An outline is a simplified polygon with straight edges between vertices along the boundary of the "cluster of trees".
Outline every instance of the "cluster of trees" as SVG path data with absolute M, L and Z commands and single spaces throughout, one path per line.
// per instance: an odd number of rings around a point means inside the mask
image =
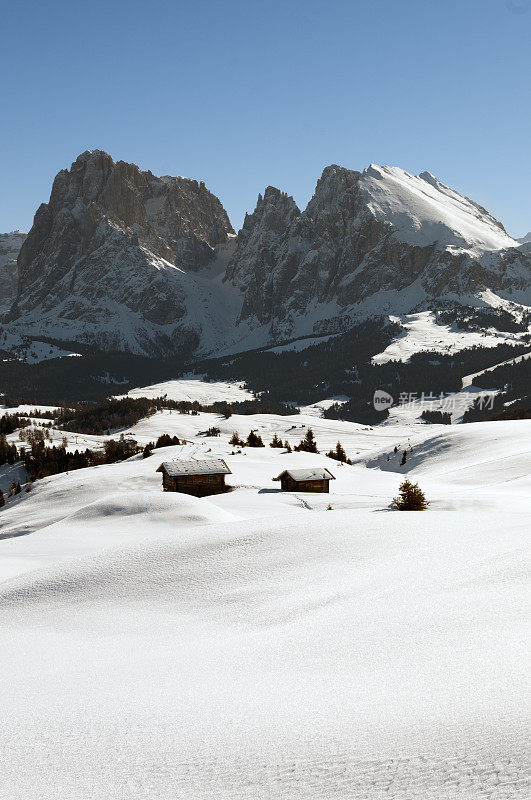
M 242 440 L 237 432 L 234 432 L 229 440 L 229 444 L 238 447 L 265 447 L 262 439 L 260 435 L 253 430 L 251 430 L 248 435 L 246 440 Z
M 116 399 L 112 398 L 92 406 L 77 406 L 72 409 L 64 409 L 57 420 L 57 425 L 66 430 L 90 434 L 101 435 L 117 428 L 132 427 L 141 419 L 152 415 L 157 409 L 157 403 L 147 398 L 128 398 Z
M 446 412 L 442 412 L 438 410 L 431 410 L 426 409 L 422 413 L 420 418 L 430 423 L 447 424 L 451 424 L 451 414 Z
M 21 493 L 22 489 L 21 483 L 18 481 L 13 481 L 10 486 L 8 492 L 8 498 L 12 497 Z M 0 489 L 0 507 L 3 507 L 5 504 L 5 498 L 3 493 Z M 25 491 L 30 491 L 30 484 L 28 484 Z
M 301 405 L 319 400 L 334 394 L 346 393 L 331 387 L 343 387 L 344 383 L 357 383 L 356 365 L 370 362 L 372 356 L 384 349 L 400 331 L 400 327 L 384 316 L 354 326 L 349 330 L 299 352 L 293 351 L 274 353 L 265 349 L 251 351 L 234 356 L 206 361 L 199 365 L 212 378 L 223 380 L 240 380 L 260 398 L 260 403 L 270 405 L 274 413 L 280 413 L 276 405 L 289 399 Z M 297 413 L 289 403 L 286 407 L 286 414 Z
M 149 416 L 162 409 L 175 410 L 182 414 L 197 415 L 201 412 L 221 414 L 228 419 L 234 413 L 246 415 L 262 413 L 275 413 L 284 415 L 298 413 L 292 406 L 282 403 L 270 403 L 264 400 L 236 402 L 231 404 L 223 403 L 201 404 L 196 401 L 174 401 L 165 397 L 151 398 L 127 398 L 118 399 L 111 398 L 94 405 L 78 404 L 71 408 L 62 409 L 57 419 L 57 425 L 66 430 L 97 435 L 102 435 L 115 429 L 132 427 L 141 419 Z M 218 430 L 214 427 L 208 430 L 205 435 L 218 435 L 209 431 Z
M 326 455 L 330 458 L 335 460 L 341 463 L 345 463 L 351 465 L 352 461 L 348 458 L 344 449 L 340 442 L 338 441 L 335 449 L 329 451 Z
M 11 465 L 14 464 L 17 459 L 17 448 L 15 444 L 8 444 L 6 437 L 3 433 L 0 437 L 0 465 L 3 465 L 7 463 Z
M 150 456 L 154 449 L 167 447 L 170 446 L 177 446 L 185 443 L 185 440 L 181 441 L 177 436 L 171 436 L 168 434 L 163 434 L 154 442 L 150 442 L 145 445 L 143 452 L 143 457 L 146 458 Z
M 23 428 L 31 424 L 27 417 L 16 414 L 7 413 L 0 417 L 0 435 L 7 435 L 20 428 Z
M 482 389 L 491 390 L 497 389 L 498 393 L 494 397 L 492 402 L 487 402 L 481 397 L 477 398 L 472 407 L 467 410 L 463 417 L 463 423 L 491 420 L 526 419 L 531 416 L 531 356 L 512 364 L 502 364 L 496 368 L 474 378 L 474 384 Z
M 234 432 L 229 440 L 229 444 L 238 447 L 263 447 L 265 446 L 260 435 L 251 430 L 246 440 L 241 439 L 238 433 Z M 293 449 L 297 452 L 303 452 L 318 453 L 317 443 L 312 429 L 309 427 L 305 435 Z M 326 455 L 331 458 L 342 463 L 351 464 L 352 462 L 347 456 L 343 447 L 339 441 L 334 449 L 329 451 Z M 288 441 L 283 442 L 276 432 L 275 432 L 269 446 L 272 448 L 285 449 L 288 453 L 292 452 L 292 447 Z
M 471 331 L 481 331 L 490 327 L 499 331 L 515 333 L 526 331 L 531 321 L 531 313 L 525 313 L 521 315 L 520 319 L 516 319 L 511 313 L 502 308 L 486 308 L 457 307 L 449 309 L 444 309 L 436 311 L 436 320 L 438 324 L 454 325 L 458 330 Z
M 309 427 L 303 439 L 294 448 L 295 451 L 302 452 L 318 453 L 317 444 L 314 435 L 313 430 Z
M 67 451 L 65 445 L 49 447 L 43 442 L 38 442 L 32 445 L 31 450 L 24 451 L 23 458 L 23 464 L 32 481 L 55 474 L 103 464 L 109 464 L 124 460 L 138 453 L 140 449 L 133 443 L 122 437 L 118 440 L 110 439 L 105 442 L 103 451 L 95 451 L 87 448 L 81 451 L 76 449 L 73 453 Z
M 63 343 L 63 347 L 69 347 L 82 355 L 82 358 L 57 358 L 34 364 L 28 364 L 15 359 L 7 353 L 3 353 L 4 359 L 0 359 L 0 385 L 10 398 L 17 398 L 17 404 L 24 403 L 53 405 L 58 406 L 82 401 L 99 402 L 118 391 L 124 393 L 134 386 L 143 386 L 174 378 L 183 372 L 192 359 L 194 343 L 192 337 L 187 341 L 182 339 L 179 351 L 169 359 L 139 356 L 122 352 L 108 353 L 100 352 L 95 348 L 79 343 Z M 171 348 L 175 349 L 175 342 L 170 342 Z

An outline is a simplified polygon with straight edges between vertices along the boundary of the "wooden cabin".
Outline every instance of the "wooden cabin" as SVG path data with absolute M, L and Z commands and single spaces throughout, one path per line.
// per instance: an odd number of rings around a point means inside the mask
M 327 468 L 308 468 L 306 469 L 289 469 L 285 470 L 273 480 L 281 482 L 281 490 L 286 491 L 319 492 L 328 493 L 330 480 L 336 480 Z
M 206 459 L 204 460 L 183 460 L 164 462 L 158 467 L 157 471 L 162 473 L 163 490 L 184 493 L 199 497 L 226 492 L 225 474 L 231 474 L 231 471 L 222 459 Z

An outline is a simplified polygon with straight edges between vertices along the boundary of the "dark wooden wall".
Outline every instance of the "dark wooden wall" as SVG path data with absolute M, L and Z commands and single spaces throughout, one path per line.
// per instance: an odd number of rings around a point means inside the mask
M 281 480 L 281 487 L 283 491 L 293 491 L 314 492 L 329 493 L 329 479 L 305 481 L 294 481 L 291 477 L 286 475 Z
M 168 476 L 166 472 L 163 472 L 163 487 L 165 491 L 172 491 L 185 493 L 199 497 L 220 493 L 226 491 L 225 478 L 225 474 L 191 475 L 187 475 L 175 477 Z

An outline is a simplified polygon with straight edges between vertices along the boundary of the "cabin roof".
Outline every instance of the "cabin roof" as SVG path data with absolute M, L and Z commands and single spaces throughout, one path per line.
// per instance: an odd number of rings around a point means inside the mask
M 228 474 L 232 474 L 231 471 L 222 459 L 205 459 L 201 460 L 180 460 L 164 462 L 158 467 L 157 472 L 166 471 L 167 475 L 171 477 L 176 477 L 186 475 Z
M 325 480 L 336 479 L 328 469 L 316 467 L 318 468 L 294 469 L 285 469 L 280 475 L 272 480 L 280 480 L 283 476 L 288 475 L 295 481 L 299 482 L 300 481 Z

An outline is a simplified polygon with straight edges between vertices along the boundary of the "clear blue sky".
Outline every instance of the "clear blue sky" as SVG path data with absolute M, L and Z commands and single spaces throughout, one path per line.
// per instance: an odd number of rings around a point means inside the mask
M 1 2 L 1 153 L 0 232 L 20 228 L 28 230 L 38 203 L 48 200 L 53 176 L 86 149 L 103 148 L 116 159 L 132 161 L 156 174 L 179 174 L 203 180 L 225 205 L 236 229 L 241 225 L 244 212 L 254 210 L 258 193 L 271 183 L 293 195 L 300 206 L 305 205 L 324 166 L 334 162 L 360 171 L 371 162 L 401 166 L 410 172 L 431 171 L 444 182 L 476 200 L 502 220 L 511 234 L 521 236 L 531 228 L 531 0 L 292 0 L 190 0 L 64 1 Z

